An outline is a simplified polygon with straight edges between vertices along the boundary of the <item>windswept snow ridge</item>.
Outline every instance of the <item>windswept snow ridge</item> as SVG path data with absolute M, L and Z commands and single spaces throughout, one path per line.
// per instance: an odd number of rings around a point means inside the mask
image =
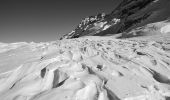
M 169 44 L 164 44 L 150 41 L 132 41 L 126 40 L 112 39 L 112 37 L 84 37 L 84 38 L 65 40 L 50 43 L 41 47 L 35 49 L 34 52 L 38 51 L 42 51 L 40 58 L 26 62 L 21 64 L 16 68 L 5 72 L 1 72 L 0 77 L 0 100 L 165 100 L 170 97 L 170 61 Z

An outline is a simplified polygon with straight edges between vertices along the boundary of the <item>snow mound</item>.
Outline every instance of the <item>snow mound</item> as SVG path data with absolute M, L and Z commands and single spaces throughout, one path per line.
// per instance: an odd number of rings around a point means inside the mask
M 161 28 L 161 33 L 165 34 L 170 32 L 170 24 L 167 25 Z
M 136 41 L 113 39 L 110 37 L 84 37 L 84 38 L 65 40 L 50 43 L 44 48 L 38 48 L 35 50 L 40 51 L 43 49 L 43 51 L 40 58 L 32 60 L 28 62 L 24 62 L 14 69 L 5 72 L 1 72 L 0 77 L 0 100 L 67 100 L 166 100 L 170 95 L 170 55 L 169 51 L 168 44 L 164 44 L 150 41 Z

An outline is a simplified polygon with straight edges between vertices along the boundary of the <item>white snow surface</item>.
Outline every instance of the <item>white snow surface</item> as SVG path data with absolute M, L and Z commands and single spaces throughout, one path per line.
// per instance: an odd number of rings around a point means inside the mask
M 165 26 L 161 28 L 161 33 L 166 34 L 166 33 L 170 33 L 170 24 L 166 25 Z
M 64 40 L 55 42 L 51 42 L 33 46 L 34 43 L 25 47 L 19 47 L 14 50 L 12 50 L 8 53 L 4 52 L 0 54 L 0 62 L 4 65 L 0 65 L 0 100 L 166 100 L 166 98 L 170 96 L 170 61 L 169 44 L 163 45 L 159 42 L 150 41 L 130 40 L 124 40 L 114 39 L 111 37 L 83 37 L 83 38 Z M 9 57 L 10 54 L 16 54 Z M 33 51 L 30 49 L 35 49 Z

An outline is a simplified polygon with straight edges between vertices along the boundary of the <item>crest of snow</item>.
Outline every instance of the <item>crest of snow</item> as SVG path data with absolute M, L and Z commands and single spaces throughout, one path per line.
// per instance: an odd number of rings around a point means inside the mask
M 102 27 L 108 22 L 102 22 L 98 23 L 93 24 L 97 27 Z
M 3 43 L 0 43 L 0 53 L 2 53 L 10 50 L 15 49 L 21 46 L 28 44 L 29 43 L 23 42 L 18 42 L 16 43 L 11 43 L 7 44 Z
M 90 26 L 88 25 L 83 29 L 85 30 Z
M 68 35 L 70 35 L 76 31 L 70 31 L 72 32 L 68 33 Z
M 91 22 L 92 21 L 96 20 L 96 18 L 90 18 Z
M 165 26 L 160 29 L 161 33 L 164 33 L 165 34 L 170 32 L 170 24 L 169 24 Z
M 4 47 L 8 45 L 9 44 L 4 43 L 0 43 L 0 47 Z
M 120 19 L 115 18 L 112 20 L 114 23 L 115 24 L 117 23 L 120 22 Z
M 154 2 L 158 2 L 160 0 L 154 0 L 156 1 L 152 1 Z
M 25 42 L 17 42 L 15 43 L 11 43 L 11 45 L 19 45 L 17 46 L 28 44 Z
M 105 25 L 103 29 L 104 30 L 108 29 L 111 25 Z

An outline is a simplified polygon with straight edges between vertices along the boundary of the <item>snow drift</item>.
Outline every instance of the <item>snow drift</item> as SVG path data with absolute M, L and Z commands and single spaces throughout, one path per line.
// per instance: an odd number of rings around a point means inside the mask
M 0 100 L 58 100 L 165 100 L 170 97 L 170 61 L 169 44 L 164 44 L 159 42 L 149 41 L 123 40 L 116 39 L 112 39 L 112 37 L 85 37 L 80 39 L 65 40 L 54 42 L 48 43 L 48 45 L 43 44 L 39 45 L 34 45 L 38 47 L 31 52 L 39 52 L 39 54 L 35 55 L 37 59 L 27 58 L 31 60 L 22 63 L 18 66 L 15 66 L 15 69 L 12 68 L 0 73 Z M 2 52 L 0 55 L 1 56 L 6 52 Z M 13 61 L 17 61 L 19 59 L 13 59 Z M 3 58 L 9 58 L 7 55 Z M 21 49 L 21 47 L 16 49 L 17 50 Z M 11 54 L 14 49 L 11 50 Z M 5 68 L 7 66 L 2 66 Z M 32 47 L 32 45 L 28 46 Z

